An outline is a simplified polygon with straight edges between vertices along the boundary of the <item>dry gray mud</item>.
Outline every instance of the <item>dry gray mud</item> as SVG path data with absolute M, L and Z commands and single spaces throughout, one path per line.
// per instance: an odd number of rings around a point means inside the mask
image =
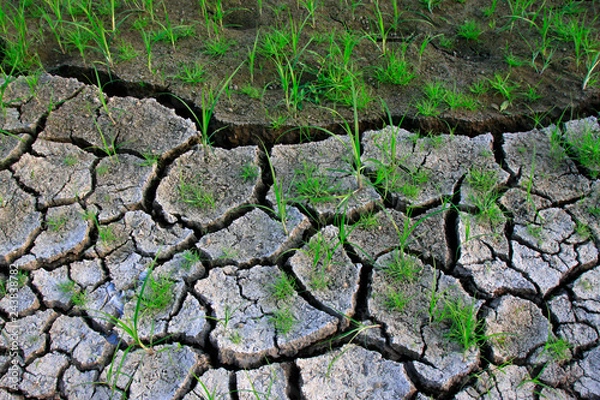
M 0 124 L 0 254 L 4 292 L 0 304 L 0 398 L 29 399 L 410 399 L 443 398 L 472 399 L 596 399 L 600 397 L 600 180 L 556 138 L 575 140 L 586 132 L 600 137 L 600 127 L 594 116 L 538 130 L 497 135 L 424 137 L 393 126 L 361 133 L 359 156 L 349 137 L 337 136 L 309 143 L 219 148 L 201 146 L 195 125 L 149 98 L 106 97 L 96 88 L 74 80 L 43 75 L 33 91 L 23 76 L 7 84 Z

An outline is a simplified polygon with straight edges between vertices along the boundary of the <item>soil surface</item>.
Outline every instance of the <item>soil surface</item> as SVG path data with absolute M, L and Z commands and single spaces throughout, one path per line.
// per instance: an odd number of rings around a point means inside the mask
M 118 7 L 118 28 L 109 34 L 109 54 L 90 38 L 83 56 L 51 31 L 38 8 L 27 7 L 28 50 L 48 74 L 29 65 L 0 80 L 0 267 L 3 295 L 0 299 L 0 397 L 23 399 L 61 398 L 260 399 L 447 399 L 510 398 L 595 399 L 600 397 L 600 164 L 598 158 L 600 92 L 597 69 L 591 69 L 600 33 L 598 1 L 546 1 L 542 11 L 507 1 L 430 1 L 362 2 L 323 0 L 313 22 L 304 6 L 310 2 L 223 2 L 222 20 L 216 1 L 202 13 L 198 1 L 163 1 L 153 9 Z M 274 56 L 258 50 L 252 71 L 247 53 L 271 34 L 301 27 L 296 54 L 287 42 L 279 62 L 299 80 L 297 98 L 285 89 Z M 553 24 L 546 49 L 542 47 L 543 17 L 554 15 L 567 26 L 588 26 L 586 53 Z M 158 33 L 169 21 L 178 26 L 192 26 L 194 34 L 172 42 L 154 39 L 149 57 L 141 32 Z M 355 109 L 348 89 L 333 91 L 334 65 L 343 65 L 343 37 L 355 38 L 351 60 L 335 78 L 353 77 Z M 394 54 L 393 66 L 406 62 L 405 82 L 393 84 L 379 80 L 388 54 Z M 482 32 L 476 40 L 458 35 L 460 25 L 474 20 Z M 3 70 L 9 72 L 11 29 L 0 42 Z M 181 78 L 183 68 L 200 64 L 205 73 L 193 83 Z M 224 55 L 208 55 L 209 42 L 219 39 L 230 44 Z M 451 96 L 466 95 L 474 105 L 451 106 Z M 502 80 L 512 90 L 505 94 L 492 86 Z M 72 28 L 85 19 L 79 14 L 63 26 Z M 124 46 L 130 44 L 137 56 L 124 57 Z M 433 99 L 432 88 L 440 88 L 442 97 Z M 378 31 L 378 9 L 385 32 Z M 327 37 L 334 32 L 337 51 Z
M 4 95 L 11 105 L 1 117 L 0 168 L 0 262 L 3 279 L 0 395 L 4 398 L 250 399 L 255 398 L 323 399 L 526 398 L 594 399 L 600 396 L 599 360 L 600 284 L 600 167 L 584 163 L 574 143 L 600 136 L 600 126 L 594 117 L 519 133 L 423 136 L 394 126 L 361 132 L 358 160 L 347 135 L 309 143 L 241 146 L 230 149 L 204 146 L 194 124 L 150 98 L 107 96 L 94 86 L 51 75 L 41 75 L 33 92 L 24 76 L 10 82 Z
M 47 71 L 95 84 L 101 82 L 108 93 L 115 95 L 152 96 L 184 116 L 199 118 L 207 104 L 207 92 L 218 92 L 223 83 L 227 83 L 210 120 L 213 141 L 220 146 L 299 141 L 299 137 L 324 137 L 314 126 L 326 127 L 336 133 L 344 131 L 337 125 L 344 119 L 353 120 L 348 82 L 352 74 L 359 99 L 359 117 L 363 130 L 383 126 L 391 120 L 412 131 L 457 133 L 471 135 L 525 130 L 555 122 L 594 114 L 600 106 L 599 66 L 592 67 L 600 45 L 599 5 L 597 1 L 530 3 L 480 0 L 458 1 L 432 1 L 356 2 L 330 0 L 319 2 L 313 20 L 304 2 L 259 2 L 255 5 L 233 0 L 208 3 L 204 12 L 197 1 L 164 1 L 156 4 L 154 12 L 122 4 L 115 9 L 115 30 L 105 31 L 109 46 L 104 49 L 96 40 L 86 39 L 83 58 L 69 35 L 78 23 L 88 23 L 79 10 L 63 25 L 58 37 L 32 5 L 25 13 L 30 31 L 29 50 Z M 431 99 L 426 88 L 437 83 L 448 91 L 469 97 L 467 104 L 450 100 L 448 95 Z M 381 77 L 383 69 L 401 64 L 406 66 L 393 83 Z M 165 26 L 181 32 L 187 27 L 192 30 L 171 42 L 165 36 Z M 476 38 L 467 38 L 460 31 L 465 23 L 475 23 Z M 205 72 L 194 79 L 182 72 L 198 66 Z M 100 8 L 92 10 L 109 25 L 109 17 Z M 210 53 L 214 42 L 226 49 L 220 54 Z M 268 50 L 266 43 L 279 43 L 279 54 Z M 283 86 L 297 80 L 297 94 Z M 145 34 L 152 39 L 148 48 L 143 39 Z M 247 56 L 256 47 L 254 61 Z

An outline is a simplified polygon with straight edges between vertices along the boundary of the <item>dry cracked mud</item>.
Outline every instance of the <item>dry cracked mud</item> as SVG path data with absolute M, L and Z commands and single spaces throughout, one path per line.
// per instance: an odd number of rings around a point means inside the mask
M 573 144 L 585 133 L 600 141 L 600 125 L 594 116 L 532 131 L 497 134 L 422 136 L 394 126 L 362 133 L 358 158 L 349 138 L 341 135 L 307 143 L 222 148 L 202 146 L 195 125 L 154 100 L 103 96 L 99 89 L 71 79 L 43 75 L 34 97 L 22 77 L 10 82 L 4 95 L 10 105 L 0 117 L 0 262 L 4 285 L 0 308 L 0 398 L 29 399 L 252 399 L 447 399 L 600 398 L 600 180 L 594 167 L 583 163 Z

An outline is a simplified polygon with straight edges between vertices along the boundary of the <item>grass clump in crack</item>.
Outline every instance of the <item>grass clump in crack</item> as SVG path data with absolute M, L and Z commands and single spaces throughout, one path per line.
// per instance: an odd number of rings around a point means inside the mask
M 497 203 L 500 196 L 497 189 L 498 175 L 498 171 L 484 168 L 474 167 L 469 170 L 466 180 L 471 190 L 467 197 L 469 202 L 473 204 L 477 211 L 476 217 L 482 221 L 487 221 L 494 224 L 502 221 L 504 217 L 503 213 Z
M 355 226 L 362 229 L 367 230 L 374 230 L 380 227 L 380 223 L 375 212 L 367 212 L 369 213 L 362 214 L 359 219 L 356 223 Z
M 400 192 L 409 198 L 414 199 L 418 197 L 422 190 L 423 185 L 429 181 L 430 176 L 430 172 L 427 170 L 418 168 L 407 170 L 404 178 L 401 178 L 399 187 L 398 188 Z
M 286 235 L 289 235 L 288 226 L 288 209 L 287 209 L 289 200 L 287 197 L 287 191 L 284 186 L 284 180 L 276 175 L 275 169 L 268 151 L 264 150 L 266 155 L 272 180 L 272 187 L 275 203 L 272 207 L 267 209 L 272 212 L 279 220 Z
M 76 282 L 70 279 L 57 283 L 57 289 L 64 295 L 76 306 L 84 306 L 87 301 L 87 292 L 83 290 L 78 286 Z
M 107 245 L 117 240 L 117 235 L 114 233 L 111 225 L 102 225 L 98 220 L 98 216 L 96 210 L 87 210 L 80 216 L 86 221 L 91 221 L 97 229 L 98 241 L 102 244 Z
M 472 20 L 468 20 L 458 27 L 458 36 L 462 37 L 467 40 L 478 41 L 482 33 L 481 29 L 478 25 L 476 21 Z
M 197 84 L 202 83 L 206 80 L 206 73 L 204 65 L 197 62 L 192 63 L 187 63 L 182 64 L 178 73 L 173 77 L 185 83 L 193 84 Z
M 445 337 L 450 341 L 460 345 L 465 352 L 476 346 L 480 346 L 487 339 L 483 331 L 483 323 L 477 317 L 478 307 L 476 301 L 467 301 L 459 297 L 454 298 L 443 294 L 439 295 L 435 294 L 435 303 L 430 309 L 430 318 L 434 324 L 439 324 L 444 326 L 446 329 Z
M 182 254 L 182 256 L 183 260 L 181 265 L 184 270 L 186 271 L 190 271 L 192 267 L 193 266 L 199 263 L 201 263 L 202 259 L 201 255 L 197 249 L 192 249 L 188 250 L 185 250 Z
M 394 128 L 387 138 L 382 136 L 377 141 L 376 145 L 382 154 L 382 159 L 372 158 L 367 161 L 372 164 L 371 180 L 374 186 L 381 192 L 383 197 L 387 197 L 391 194 L 400 194 L 411 200 L 416 199 L 430 179 L 431 171 L 419 165 L 408 165 L 408 156 L 397 154 L 397 128 Z M 439 139 L 434 139 L 430 142 L 437 146 L 436 141 Z M 415 144 L 420 136 L 414 135 Z
M 572 358 L 571 350 L 573 346 L 569 341 L 563 338 L 559 338 L 549 333 L 548 341 L 544 345 L 544 351 L 552 360 L 560 363 L 568 360 Z

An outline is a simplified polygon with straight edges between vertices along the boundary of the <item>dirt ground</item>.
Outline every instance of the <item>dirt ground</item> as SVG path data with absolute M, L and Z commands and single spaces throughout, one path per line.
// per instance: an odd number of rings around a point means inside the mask
M 77 76 L 91 82 L 97 81 L 92 67 L 98 69 L 109 93 L 118 95 L 153 96 L 180 109 L 183 115 L 202 109 L 202 95 L 206 87 L 216 87 L 233 73 L 242 62 L 247 61 L 235 74 L 217 105 L 212 123 L 214 129 L 223 128 L 215 138 L 217 145 L 230 146 L 280 139 L 286 133 L 284 141 L 297 141 L 301 135 L 291 127 L 319 125 L 335 130 L 340 117 L 352 119 L 352 109 L 328 99 L 321 79 L 330 44 L 326 38 L 332 32 L 341 35 L 349 32 L 359 38 L 351 55 L 353 68 L 371 101 L 358 111 L 362 129 L 378 127 L 389 121 L 388 110 L 393 120 L 409 129 L 425 132 L 456 132 L 472 136 L 486 132 L 523 131 L 537 125 L 594 114 L 600 103 L 600 90 L 594 80 L 583 91 L 582 86 L 590 61 L 589 57 L 576 59 L 577 49 L 573 42 L 549 33 L 548 47 L 542 48 L 540 29 L 543 16 L 562 13 L 564 22 L 575 20 L 567 13 L 572 12 L 580 22 L 591 29 L 586 40 L 598 41 L 598 1 L 575 2 L 568 11 L 563 1 L 547 1 L 540 12 L 527 9 L 516 17 L 513 2 L 492 2 L 483 0 L 455 1 L 434 1 L 430 12 L 424 2 L 410 1 L 384 2 L 354 2 L 329 0 L 321 2 L 313 21 L 301 2 L 281 2 L 265 1 L 261 8 L 241 1 L 222 1 L 222 26 L 216 34 L 207 29 L 207 21 L 217 19 L 215 6 L 207 5 L 207 18 L 203 19 L 198 2 L 188 1 L 164 1 L 164 8 L 157 7 L 156 20 L 164 19 L 165 11 L 171 21 L 194 27 L 194 34 L 173 43 L 158 41 L 153 44 L 150 69 L 140 32 L 132 27 L 140 13 L 122 13 L 118 33 L 112 44 L 116 54 L 119 43 L 131 43 L 138 55 L 128 61 L 116 61 L 107 69 L 107 62 L 94 62 L 94 51 L 83 61 L 76 50 L 59 53 L 48 34 L 38 49 L 45 68 L 63 76 Z M 294 66 L 304 95 L 292 111 L 284 105 L 285 94 L 273 60 L 260 51 L 264 37 L 278 29 L 285 32 L 293 21 L 299 34 L 297 62 Z M 505 81 L 512 89 L 510 99 L 493 89 L 475 95 L 476 109 L 450 107 L 442 102 L 431 114 L 420 112 L 417 105 L 426 98 L 424 88 L 430 83 L 440 82 L 448 89 L 468 94 L 476 82 L 488 83 L 496 79 Z M 377 68 L 386 63 L 382 51 L 384 45 L 387 51 L 402 54 L 412 78 L 408 84 L 383 83 L 377 79 Z M 182 66 L 197 63 L 205 68 L 205 82 L 189 84 L 175 78 Z M 216 56 L 206 54 L 207 43 L 216 38 L 230 43 L 224 55 Z M 474 22 L 480 31 L 478 39 L 466 39 L 457 33 L 464 22 Z M 253 47 L 258 34 L 258 49 L 251 76 L 247 54 Z M 386 40 L 385 46 L 378 27 L 377 9 L 381 12 Z M 252 99 L 240 89 L 250 85 L 261 95 Z M 512 67 L 505 60 L 510 56 L 515 60 Z M 493 15 L 485 12 L 496 3 Z M 150 21 L 148 29 L 158 26 Z

